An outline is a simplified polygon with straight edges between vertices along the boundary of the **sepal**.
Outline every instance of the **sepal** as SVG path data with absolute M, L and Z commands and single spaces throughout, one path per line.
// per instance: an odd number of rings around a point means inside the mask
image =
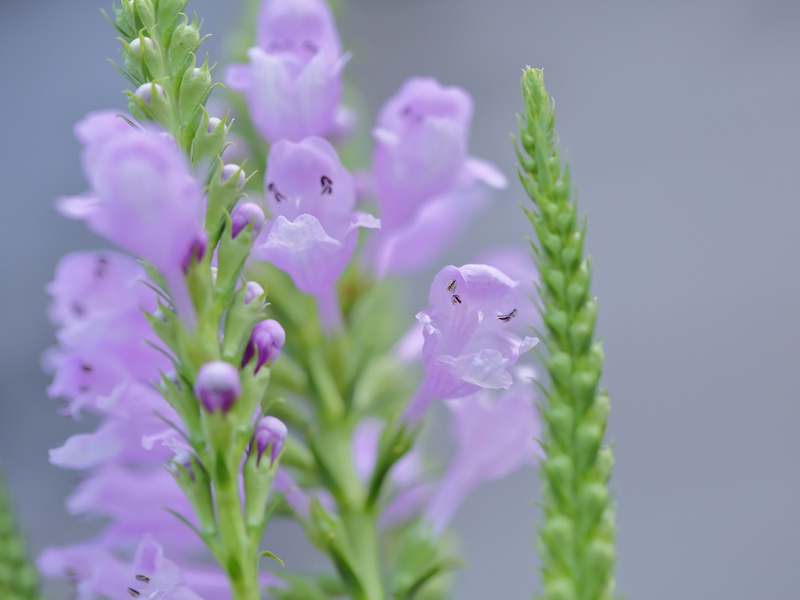
M 154 82 L 145 82 L 134 92 L 126 90 L 128 98 L 128 107 L 132 116 L 140 122 L 151 121 L 158 123 L 167 131 L 172 131 L 173 116 L 171 105 L 161 85 Z
M 206 537 L 213 537 L 216 533 L 217 529 L 214 505 L 212 498 L 210 481 L 207 471 L 197 457 L 189 452 L 178 454 L 171 464 L 169 469 L 178 484 L 190 502 L 197 516 L 202 534 Z
M 283 454 L 283 449 L 278 455 L 274 461 L 268 458 L 271 446 L 265 450 L 265 454 L 260 461 L 256 448 L 251 448 L 243 468 L 245 499 L 245 522 L 250 531 L 259 536 L 266 523 L 266 518 L 267 501 L 272 483 Z

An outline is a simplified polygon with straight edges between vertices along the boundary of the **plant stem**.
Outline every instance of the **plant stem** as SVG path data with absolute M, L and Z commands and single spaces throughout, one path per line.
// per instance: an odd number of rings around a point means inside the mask
M 219 530 L 220 534 L 219 543 L 220 548 L 219 557 L 229 579 L 231 586 L 233 600 L 253 600 L 260 597 L 258 577 L 258 564 L 256 556 L 256 545 L 248 535 L 240 500 L 237 477 L 228 477 L 215 482 Z M 229 465 L 228 473 L 237 473 L 235 465 Z

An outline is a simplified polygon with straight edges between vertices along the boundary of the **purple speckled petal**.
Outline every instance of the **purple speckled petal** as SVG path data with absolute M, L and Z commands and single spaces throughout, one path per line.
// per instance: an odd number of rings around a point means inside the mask
M 264 0 L 257 17 L 256 40 L 258 46 L 266 51 L 305 52 L 313 53 L 317 51 L 330 56 L 339 56 L 341 52 L 341 45 L 335 25 L 333 13 L 325 0 Z

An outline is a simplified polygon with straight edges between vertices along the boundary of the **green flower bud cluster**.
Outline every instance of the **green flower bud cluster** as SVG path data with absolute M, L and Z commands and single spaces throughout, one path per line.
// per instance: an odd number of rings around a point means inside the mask
M 25 547 L 22 539 L 16 527 L 13 515 L 6 496 L 2 480 L 0 480 L 0 598 L 7 600 L 37 600 L 41 597 L 39 593 L 39 579 L 37 571 L 27 558 Z
M 196 17 L 191 22 L 183 12 L 187 0 L 122 0 L 121 5 L 115 7 L 113 23 L 121 35 L 123 64 L 120 70 L 136 89 L 127 91 L 131 115 L 141 121 L 154 121 L 173 134 L 180 145 L 197 165 L 199 160 L 207 166 L 212 165 L 208 158 L 218 156 L 223 148 L 226 127 L 224 121 L 209 129 L 209 119 L 204 106 L 215 85 L 212 80 L 208 58 L 198 67 L 196 54 L 203 40 Z
M 587 225 L 579 221 L 568 163 L 562 157 L 555 128 L 554 104 L 545 89 L 542 70 L 527 68 L 521 80 L 525 110 L 519 120 L 520 136 L 517 148 L 519 178 L 536 208 L 524 210 L 535 230 L 538 244 L 532 245 L 541 280 L 540 288 L 548 356 L 545 363 L 551 382 L 543 409 L 543 447 L 546 457 L 541 469 L 543 492 L 543 521 L 540 531 L 540 553 L 542 558 L 543 598 L 547 600 L 611 600 L 614 593 L 615 534 L 613 507 L 608 485 L 613 465 L 612 450 L 603 441 L 610 407 L 606 393 L 598 388 L 604 357 L 601 343 L 593 338 L 598 304 L 590 294 L 591 264 L 583 249 Z

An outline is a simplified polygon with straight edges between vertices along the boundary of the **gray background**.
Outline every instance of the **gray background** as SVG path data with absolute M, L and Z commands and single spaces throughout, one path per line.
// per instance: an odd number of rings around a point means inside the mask
M 800 404 L 797 389 L 800 277 L 797 261 L 800 177 L 800 4 L 795 0 L 620 2 L 504 0 L 351 0 L 341 26 L 346 44 L 356 52 L 348 71 L 362 85 L 373 112 L 409 75 L 422 74 L 465 87 L 477 101 L 471 148 L 513 176 L 514 158 L 508 136 L 520 105 L 517 80 L 525 64 L 545 67 L 549 90 L 558 102 L 558 126 L 564 146 L 569 149 L 583 209 L 590 215 L 588 247 L 593 257 L 607 361 L 605 380 L 614 402 L 610 433 L 616 444 L 617 467 L 613 478 L 619 509 L 619 587 L 630 597 L 650 600 L 796 598 L 800 563 Z M 74 475 L 49 466 L 45 449 L 58 445 L 77 426 L 56 415 L 55 403 L 46 398 L 38 356 L 52 341 L 42 289 L 61 253 L 99 245 L 81 226 L 60 219 L 51 208 L 54 196 L 84 190 L 72 124 L 89 110 L 123 106 L 123 80 L 105 61 L 118 53 L 114 33 L 99 15 L 96 0 L 5 2 L 0 5 L 0 134 L 2 201 L 0 232 L 0 458 L 33 550 L 79 538 L 86 524 L 65 515 L 62 502 Z M 528 471 L 474 493 L 455 520 L 470 567 L 458 575 L 457 599 L 527 598 L 535 584 L 532 536 L 536 511 L 528 502 L 539 493 L 535 472 Z M 520 241 L 529 231 L 516 205 L 524 196 L 515 183 L 445 259 L 461 265 L 492 242 Z M 226 2 L 192 1 L 189 6 L 206 18 L 205 30 L 218 34 L 206 48 L 220 59 L 220 39 L 237 11 Z M 296 567 L 305 558 L 277 529 L 275 550 Z M 417 279 L 422 288 L 435 269 Z

